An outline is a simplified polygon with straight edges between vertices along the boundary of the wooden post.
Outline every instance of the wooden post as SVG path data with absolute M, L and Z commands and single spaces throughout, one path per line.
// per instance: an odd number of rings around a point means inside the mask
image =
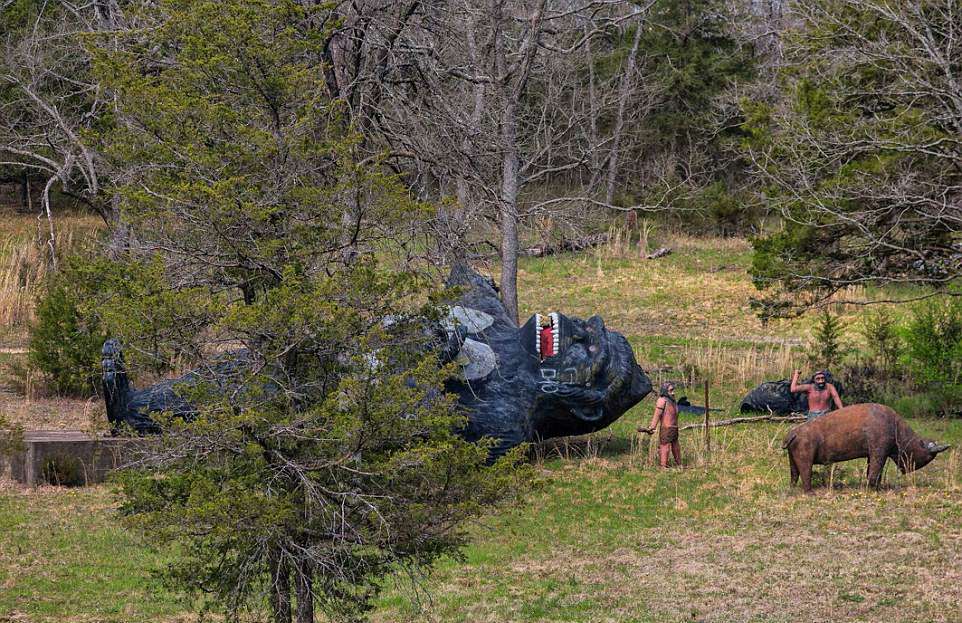
M 656 467 L 659 466 L 658 445 L 657 439 L 660 439 L 661 424 L 659 419 L 658 425 L 657 423 L 654 433 L 648 436 L 648 463 Z
M 707 377 L 704 383 L 704 399 L 705 405 L 704 428 L 704 438 L 705 454 L 706 462 L 710 457 L 711 448 L 710 443 L 710 413 L 709 390 L 709 382 Z

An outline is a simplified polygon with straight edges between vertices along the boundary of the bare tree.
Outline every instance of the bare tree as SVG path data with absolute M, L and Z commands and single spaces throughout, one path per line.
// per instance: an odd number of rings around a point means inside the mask
M 403 155 L 398 166 L 416 176 L 436 180 L 439 195 L 452 194 L 458 201 L 439 222 L 448 257 L 463 256 L 467 233 L 493 225 L 498 228 L 502 296 L 512 313 L 517 314 L 517 263 L 520 224 L 528 217 L 573 205 L 609 206 L 602 186 L 619 171 L 617 154 L 608 158 L 608 178 L 599 170 L 612 144 L 611 136 L 598 136 L 604 115 L 613 115 L 620 96 L 622 126 L 627 118 L 634 76 L 622 81 L 618 73 L 601 86 L 593 76 L 586 86 L 583 74 L 594 71 L 594 61 L 584 62 L 591 41 L 620 42 L 626 27 L 640 23 L 643 11 L 624 1 L 539 2 L 458 0 L 438 3 L 410 15 L 406 30 L 395 39 L 394 64 L 381 79 L 382 105 L 370 127 L 376 127 L 390 154 Z M 541 198 L 534 190 L 551 186 L 576 189 L 572 196 Z M 596 97 L 584 98 L 584 88 L 594 89 Z M 633 61 L 622 70 L 634 74 Z
M 781 190 L 775 198 L 798 244 L 773 241 L 760 247 L 768 256 L 781 258 L 755 277 L 762 284 L 780 284 L 792 291 L 815 291 L 815 302 L 847 286 L 890 281 L 946 287 L 962 275 L 962 154 L 962 117 L 962 30 L 958 26 L 962 7 L 957 0 L 941 0 L 923 5 L 869 0 L 820 1 L 797 2 L 791 17 L 798 26 L 796 43 L 789 51 L 796 78 L 791 92 L 769 110 L 771 138 L 753 144 L 752 154 L 758 171 Z
M 116 219 L 111 202 L 105 198 L 102 164 L 89 136 L 105 107 L 101 89 L 91 75 L 91 60 L 82 43 L 80 35 L 109 29 L 118 10 L 115 3 L 104 0 L 84 5 L 62 2 L 38 3 L 38 13 L 21 27 L 10 31 L 0 41 L 0 165 L 8 165 L 45 177 L 40 204 L 47 220 L 48 237 L 47 244 L 52 261 L 56 264 L 56 235 L 51 194 L 56 185 L 64 193 L 85 204 L 111 223 Z

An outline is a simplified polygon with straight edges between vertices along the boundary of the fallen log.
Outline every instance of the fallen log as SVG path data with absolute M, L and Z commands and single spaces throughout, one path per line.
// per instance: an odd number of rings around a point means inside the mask
M 646 259 L 657 259 L 668 255 L 672 253 L 672 249 L 668 247 L 662 247 L 651 253 L 645 256 Z
M 529 247 L 523 250 L 524 256 L 537 257 L 543 257 L 566 252 L 575 252 L 602 245 L 608 242 L 610 236 L 606 233 L 600 233 L 572 239 L 565 239 L 558 243 L 551 243 L 539 246 Z
M 763 415 L 765 416 L 741 417 L 724 420 L 718 420 L 710 423 L 710 427 L 724 426 L 748 423 L 763 422 L 802 422 L 806 420 L 806 416 L 802 415 L 779 416 L 773 415 Z M 685 425 L 679 429 L 681 431 L 691 429 L 705 428 L 703 423 Z

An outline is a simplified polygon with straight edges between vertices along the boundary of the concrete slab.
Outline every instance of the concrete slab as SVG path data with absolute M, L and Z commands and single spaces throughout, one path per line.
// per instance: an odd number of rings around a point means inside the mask
M 25 431 L 23 442 L 15 451 L 0 455 L 0 476 L 31 486 L 46 484 L 78 486 L 102 482 L 111 471 L 123 465 L 125 455 L 129 457 L 134 446 L 143 443 L 142 439 L 128 438 L 96 437 L 82 431 Z

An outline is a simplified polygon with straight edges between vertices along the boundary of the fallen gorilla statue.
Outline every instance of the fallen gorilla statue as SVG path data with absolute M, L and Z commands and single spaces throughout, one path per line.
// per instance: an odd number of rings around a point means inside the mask
M 811 492 L 811 477 L 813 464 L 825 465 L 860 458 L 868 458 L 867 480 L 871 486 L 879 488 L 885 460 L 891 459 L 903 474 L 925 466 L 939 454 L 951 446 L 921 439 L 894 410 L 884 405 L 868 403 L 848 406 L 793 428 L 787 435 L 782 447 L 787 450 L 790 465 L 791 483 L 795 486 L 800 476 L 804 491 Z
M 808 411 L 807 395 L 803 393 L 793 393 L 789 390 L 791 385 L 789 380 L 774 381 L 764 382 L 747 394 L 741 401 L 740 413 L 752 412 L 771 413 L 778 415 L 789 415 L 793 413 L 803 413 Z M 843 389 L 840 383 L 832 377 L 831 373 L 826 372 L 826 382 L 834 385 L 840 396 L 843 396 Z M 801 383 L 812 384 L 814 380 L 810 377 Z
M 460 297 L 439 329 L 441 361 L 459 361 L 462 375 L 448 380 L 446 390 L 456 393 L 467 412 L 468 423 L 462 435 L 473 442 L 488 437 L 496 439 L 492 454 L 496 458 L 521 443 L 597 431 L 610 425 L 651 391 L 651 381 L 636 362 L 631 347 L 621 334 L 607 330 L 600 316 L 582 320 L 554 312 L 546 316 L 535 314 L 520 329 L 510 318 L 492 282 L 461 265 L 453 270 L 447 285 L 461 289 Z M 130 387 L 119 342 L 108 339 L 103 348 L 103 386 L 108 418 L 115 434 L 126 425 L 140 434 L 160 433 L 160 426 L 149 414 L 167 411 L 188 421 L 197 415 L 192 406 L 178 394 L 178 386 L 195 382 L 199 375 L 194 372 L 138 391 Z M 232 358 L 213 365 L 214 376 L 229 386 L 230 370 L 244 360 L 243 353 L 235 353 Z

